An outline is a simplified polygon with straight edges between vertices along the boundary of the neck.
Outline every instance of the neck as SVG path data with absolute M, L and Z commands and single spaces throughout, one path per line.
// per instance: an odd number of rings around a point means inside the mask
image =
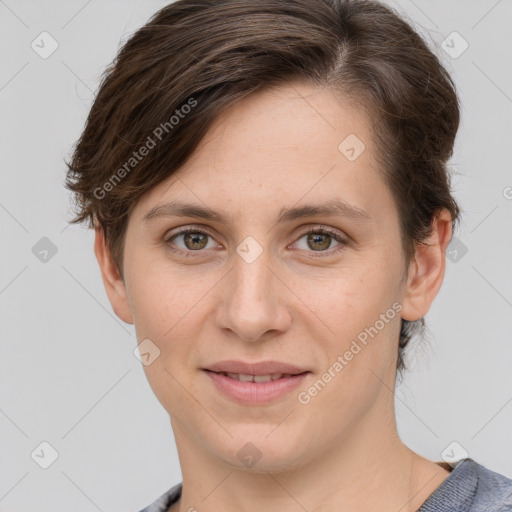
M 310 458 L 302 457 L 298 451 L 289 458 L 296 463 L 276 470 L 276 466 L 269 468 L 261 464 L 249 469 L 240 469 L 219 459 L 207 451 L 190 435 L 189 430 L 174 422 L 173 427 L 179 455 L 183 478 L 182 498 L 171 511 L 207 510 L 211 512 L 253 512 L 271 509 L 283 512 L 339 510 L 354 512 L 370 510 L 377 512 L 415 512 L 449 474 L 447 470 L 411 451 L 398 437 L 393 411 L 385 423 L 381 412 L 359 424 L 322 453 L 317 452 Z M 299 449 L 307 453 L 307 438 Z

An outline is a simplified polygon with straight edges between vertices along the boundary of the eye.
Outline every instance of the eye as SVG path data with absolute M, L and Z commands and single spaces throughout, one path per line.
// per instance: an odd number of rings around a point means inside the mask
M 188 256 L 195 252 L 201 252 L 202 249 L 208 249 L 213 247 L 208 247 L 208 237 L 212 238 L 210 234 L 197 228 L 186 228 L 165 238 L 165 242 L 172 251 L 178 253 Z M 175 242 L 181 238 L 184 245 L 184 247 L 179 247 L 181 246 Z M 172 246 L 178 246 L 177 250 Z M 214 244 L 212 245 L 215 247 L 218 245 Z
M 347 240 L 341 235 L 338 232 L 325 227 L 320 227 L 305 232 L 298 240 L 295 244 L 299 245 L 299 249 L 309 253 L 306 256 L 311 258 L 322 257 L 326 252 L 329 256 L 343 249 L 347 244 Z M 167 247 L 172 251 L 181 255 L 188 256 L 200 255 L 204 249 L 211 249 L 219 246 L 213 241 L 213 238 L 209 233 L 200 229 L 192 227 L 187 227 L 164 238 Z M 335 246 L 335 250 L 330 250 L 333 240 L 339 244 Z M 305 238 L 305 242 L 300 248 L 300 241 Z M 210 246 L 208 246 L 208 238 L 212 239 Z M 181 244 L 177 243 L 181 238 Z
M 304 250 L 312 254 L 308 254 L 307 257 L 322 257 L 326 252 L 330 255 L 343 249 L 347 242 L 339 233 L 328 228 L 323 227 L 321 228 L 316 228 L 309 231 L 302 235 L 296 243 L 299 249 Z M 334 246 L 336 249 L 332 251 L 329 250 L 334 239 L 339 244 Z M 301 248 L 300 243 L 302 239 L 306 239 Z M 320 254 L 315 254 L 315 252 Z

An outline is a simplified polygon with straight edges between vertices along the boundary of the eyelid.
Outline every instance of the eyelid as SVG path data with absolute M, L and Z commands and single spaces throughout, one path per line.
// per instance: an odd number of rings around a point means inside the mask
M 166 232 L 163 238 L 165 242 L 169 241 L 173 237 L 189 233 L 187 232 L 202 233 L 209 236 L 214 239 L 216 238 L 209 229 L 208 227 L 201 225 L 194 225 L 190 225 L 182 226 L 173 230 L 170 230 Z

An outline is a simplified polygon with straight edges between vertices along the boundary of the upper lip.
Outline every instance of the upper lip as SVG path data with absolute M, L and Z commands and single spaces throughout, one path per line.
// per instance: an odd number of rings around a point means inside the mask
M 210 365 L 204 369 L 219 373 L 223 372 L 250 375 L 265 375 L 281 373 L 282 374 L 298 374 L 310 371 L 305 368 L 284 362 L 272 361 L 264 361 L 251 363 L 242 361 L 232 360 L 225 360 Z

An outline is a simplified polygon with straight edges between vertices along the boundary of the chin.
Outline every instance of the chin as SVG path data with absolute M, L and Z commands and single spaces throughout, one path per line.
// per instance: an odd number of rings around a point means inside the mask
M 253 425 L 244 424 L 237 429 L 231 426 L 228 430 L 233 437 L 224 439 L 212 446 L 210 451 L 216 456 L 234 469 L 264 474 L 269 472 L 274 473 L 289 471 L 301 466 L 306 461 L 300 462 L 304 457 L 299 448 L 304 449 L 304 434 L 291 435 L 290 429 L 283 426 L 281 432 L 278 432 L 279 428 L 274 424 L 269 429 L 269 424 Z

